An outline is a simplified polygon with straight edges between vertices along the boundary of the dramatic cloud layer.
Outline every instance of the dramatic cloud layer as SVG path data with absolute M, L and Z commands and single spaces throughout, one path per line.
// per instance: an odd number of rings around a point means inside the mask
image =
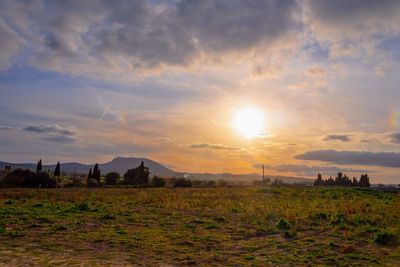
M 266 48 L 299 25 L 293 15 L 298 6 L 295 0 L 277 1 L 200 1 L 154 2 L 145 0 L 131 1 L 108 1 L 46 1 L 42 3 L 26 5 L 19 1 L 3 2 L 1 6 L 5 20 L 0 20 L 0 33 L 7 37 L 1 43 L 3 69 L 8 66 L 11 58 L 18 52 L 24 39 L 29 48 L 31 63 L 42 68 L 77 74 L 104 73 L 105 69 L 109 72 L 122 72 L 159 67 L 163 65 L 178 66 L 190 64 L 199 57 L 220 56 L 232 52 L 251 51 L 256 48 Z M 18 26 L 12 23 L 19 17 Z
M 337 164 L 346 165 L 359 165 L 380 166 L 385 167 L 400 168 L 400 153 L 392 152 L 370 152 L 348 151 L 324 150 L 316 150 L 314 151 L 309 151 L 303 154 L 296 155 L 294 159 L 304 160 L 323 161 Z

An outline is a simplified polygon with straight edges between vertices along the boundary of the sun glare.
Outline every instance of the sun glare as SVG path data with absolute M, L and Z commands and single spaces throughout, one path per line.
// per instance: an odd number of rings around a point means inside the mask
M 256 108 L 252 107 L 248 107 L 237 110 L 233 116 L 232 124 L 238 133 L 248 138 L 254 138 L 264 133 L 265 127 L 265 120 L 264 115 L 262 111 Z

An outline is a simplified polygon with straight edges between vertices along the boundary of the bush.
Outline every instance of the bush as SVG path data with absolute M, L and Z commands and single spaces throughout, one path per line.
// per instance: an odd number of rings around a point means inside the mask
M 105 177 L 105 183 L 108 185 L 113 185 L 117 184 L 120 178 L 120 174 L 116 172 L 112 172 L 108 173 Z
M 179 179 L 175 179 L 173 183 L 173 187 L 192 187 L 192 181 L 188 179 L 182 178 L 177 178 Z
M 27 187 L 26 185 L 28 181 L 34 179 L 35 173 L 27 169 L 17 169 L 9 173 L 3 178 L 1 182 L 2 186 L 7 187 Z
M 375 235 L 374 243 L 379 245 L 388 246 L 394 246 L 398 245 L 399 241 L 399 240 L 398 236 L 392 233 L 386 232 L 380 232 Z
M 86 201 L 83 202 L 78 205 L 77 204 L 77 209 L 82 212 L 89 211 L 90 211 L 90 203 Z M 94 180 L 96 180 L 95 178 Z
M 55 179 L 51 178 L 49 174 L 46 172 L 44 172 L 40 171 L 42 172 L 37 172 L 35 176 L 36 180 L 31 183 L 32 187 L 39 187 L 52 188 L 56 187 L 57 183 Z
M 89 178 L 87 182 L 87 186 L 90 187 L 96 187 L 98 184 L 97 180 L 93 178 Z
M 51 178 L 49 174 L 45 172 L 40 171 L 35 174 L 35 173 L 27 169 L 17 169 L 7 174 L 8 175 L 1 180 L 1 185 L 7 187 L 25 187 L 36 188 L 41 187 L 52 188 L 56 187 L 57 183 L 56 179 Z
M 276 225 L 277 230 L 278 229 L 285 230 L 289 230 L 291 226 L 290 225 L 287 221 L 282 218 L 280 218 Z
M 154 187 L 164 187 L 166 183 L 164 178 L 159 177 L 157 176 L 153 176 L 152 180 L 151 181 L 151 185 Z

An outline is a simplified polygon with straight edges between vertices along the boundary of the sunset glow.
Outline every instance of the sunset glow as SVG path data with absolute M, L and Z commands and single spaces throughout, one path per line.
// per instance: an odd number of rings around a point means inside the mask
M 253 138 L 261 135 L 265 129 L 265 121 L 264 114 L 259 110 L 253 107 L 246 107 L 236 111 L 233 117 L 232 123 L 236 131 L 247 138 Z

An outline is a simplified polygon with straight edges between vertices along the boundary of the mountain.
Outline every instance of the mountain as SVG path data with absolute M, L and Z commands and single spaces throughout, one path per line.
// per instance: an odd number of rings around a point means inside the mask
M 183 175 L 170 169 L 156 162 L 149 159 L 143 158 L 129 158 L 117 157 L 111 161 L 99 165 L 102 175 L 112 171 L 119 172 L 122 176 L 128 169 L 135 168 L 140 165 L 143 160 L 145 166 L 149 168 L 151 173 L 154 175 L 165 177 L 171 177 L 180 176 Z M 84 174 L 88 173 L 90 168 L 93 168 L 95 164 L 84 164 L 73 162 L 68 163 L 61 163 L 61 171 L 69 173 L 75 172 L 80 174 Z M 12 163 L 4 162 L 0 161 L 0 169 L 4 169 L 4 165 L 11 165 L 12 169 L 20 168 L 24 168 L 32 170 L 36 170 L 36 163 Z M 53 171 L 57 165 L 53 164 L 54 165 L 43 165 L 43 169 L 47 169 Z
M 122 174 L 126 172 L 126 170 L 140 165 L 143 160 L 144 166 L 148 167 L 153 175 L 165 177 L 171 177 L 180 176 L 181 174 L 174 171 L 156 162 L 146 158 L 128 158 L 118 157 L 109 162 L 102 164 L 100 164 L 100 168 L 103 173 L 107 173 L 111 171 L 115 171 Z

